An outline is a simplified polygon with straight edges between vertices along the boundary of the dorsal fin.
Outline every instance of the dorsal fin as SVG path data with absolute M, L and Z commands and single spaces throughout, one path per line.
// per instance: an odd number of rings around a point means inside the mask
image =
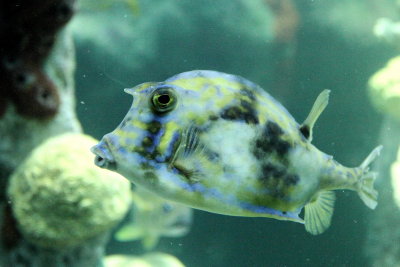
M 311 110 L 304 122 L 301 124 L 299 130 L 306 139 L 310 142 L 312 141 L 312 133 L 313 127 L 315 123 L 321 114 L 328 104 L 329 100 L 329 98 L 330 90 L 326 89 L 319 94 L 319 95 L 315 101 Z
M 141 84 L 140 84 L 132 88 L 125 88 L 124 91 L 125 92 L 129 94 L 133 95 L 136 93 L 134 92 L 138 92 L 142 91 L 142 90 L 152 86 L 158 83 L 156 82 L 146 82 Z

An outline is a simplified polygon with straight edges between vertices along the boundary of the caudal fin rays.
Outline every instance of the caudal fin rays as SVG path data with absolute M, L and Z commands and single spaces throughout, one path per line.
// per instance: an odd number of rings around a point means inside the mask
M 382 149 L 382 146 L 378 146 L 371 152 L 359 167 L 362 171 L 362 174 L 359 179 L 357 183 L 357 190 L 358 194 L 361 199 L 369 208 L 374 209 L 377 205 L 377 201 L 378 193 L 373 186 L 378 173 L 369 171 L 369 166 L 379 155 Z

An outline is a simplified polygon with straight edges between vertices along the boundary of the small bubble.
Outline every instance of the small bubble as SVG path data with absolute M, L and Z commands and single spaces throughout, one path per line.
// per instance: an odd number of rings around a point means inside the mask
M 84 101 L 80 101 L 80 104 L 84 105 L 86 103 Z
M 83 74 L 82 77 L 85 78 L 87 77 L 86 74 Z

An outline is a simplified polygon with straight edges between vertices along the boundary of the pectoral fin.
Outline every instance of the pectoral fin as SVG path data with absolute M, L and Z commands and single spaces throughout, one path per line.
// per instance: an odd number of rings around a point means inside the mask
M 201 171 L 200 166 L 201 159 L 205 157 L 204 152 L 204 146 L 201 142 L 199 136 L 200 130 L 193 125 L 192 125 L 183 131 L 181 140 L 177 150 L 175 154 L 174 158 L 171 163 L 171 167 L 174 168 L 182 175 L 192 182 L 197 182 L 201 177 Z
M 310 142 L 312 141 L 312 133 L 313 127 L 315 123 L 321 114 L 328 104 L 329 100 L 329 98 L 330 90 L 326 89 L 319 94 L 319 95 L 315 101 L 311 110 L 309 114 L 303 123 L 301 124 L 299 129 L 303 136 Z
M 332 191 L 323 191 L 317 193 L 314 197 L 305 207 L 305 227 L 308 232 L 314 235 L 322 234 L 330 225 L 334 207 L 335 196 Z

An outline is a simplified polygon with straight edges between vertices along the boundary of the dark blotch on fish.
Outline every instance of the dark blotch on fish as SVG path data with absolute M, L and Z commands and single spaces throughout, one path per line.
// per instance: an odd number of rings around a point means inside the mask
M 154 142 L 156 137 L 159 133 L 162 128 L 162 124 L 154 118 L 146 125 L 146 130 L 148 134 L 143 138 L 141 145 L 137 148 L 135 150 L 138 154 L 149 161 L 153 161 L 157 159 L 155 158 L 160 155 L 157 148 L 157 143 L 154 147 Z M 144 163 L 145 166 L 148 163 Z
M 286 168 L 283 166 L 277 166 L 269 162 L 266 162 L 261 165 L 261 174 L 258 180 L 264 187 L 271 191 L 272 195 L 277 198 L 284 198 L 286 194 L 285 192 L 288 186 L 295 185 L 299 182 L 299 177 L 296 175 L 288 173 Z
M 304 125 L 300 127 L 299 130 L 303 136 L 307 139 L 309 139 L 310 135 L 310 129 L 308 125 Z
M 284 182 L 286 186 L 285 187 L 289 185 L 294 185 L 298 183 L 299 179 L 298 175 L 288 173 L 286 168 L 284 166 L 280 167 L 275 165 L 271 163 L 266 162 L 261 166 L 262 168 L 262 174 L 260 178 L 261 181 L 275 180 L 279 180 Z
M 150 133 L 155 134 L 156 134 L 161 130 L 162 126 L 160 122 L 155 120 L 153 121 L 152 121 L 148 124 L 147 129 Z
M 283 169 L 279 169 L 274 165 L 270 163 L 266 163 L 261 166 L 263 176 L 262 174 L 262 178 L 264 179 L 273 178 L 279 179 L 283 177 L 286 173 Z
M 144 174 L 146 180 L 151 180 L 151 181 L 155 182 L 157 181 L 157 177 L 155 173 L 150 171 L 146 171 Z
M 220 117 L 227 120 L 234 120 L 243 121 L 249 124 L 258 124 L 259 122 L 258 118 L 258 114 L 256 110 L 256 98 L 253 92 L 249 88 L 243 87 L 245 88 L 240 89 L 236 97 L 240 100 L 239 104 L 233 105 L 226 108 L 221 112 Z
M 151 137 L 147 136 L 145 137 L 144 138 L 142 142 L 142 146 L 145 147 L 151 147 L 153 144 L 153 139 Z
M 299 176 L 297 175 L 292 174 L 288 174 L 285 178 L 284 181 L 286 185 L 295 185 L 297 184 L 299 180 Z
M 251 103 L 243 100 L 240 100 L 240 105 L 227 107 L 221 113 L 221 118 L 228 120 L 233 120 L 244 121 L 248 124 L 258 124 L 259 122 L 256 110 L 253 107 Z
M 291 146 L 287 141 L 282 140 L 283 131 L 277 123 L 270 121 L 268 121 L 265 127 L 263 133 L 255 141 L 255 145 L 253 150 L 253 154 L 259 159 L 263 159 L 267 155 L 275 152 L 277 156 L 283 159 L 288 152 Z
M 288 186 L 297 184 L 299 180 L 299 176 L 289 173 L 287 169 L 288 163 L 286 156 L 291 146 L 288 142 L 282 139 L 284 132 L 278 124 L 268 120 L 261 135 L 255 141 L 253 149 L 253 153 L 258 160 L 259 158 L 261 165 L 261 173 L 258 179 L 262 186 L 269 190 L 273 197 L 281 199 L 286 196 L 286 191 Z M 279 165 L 268 160 L 273 153 L 279 160 Z
M 249 89 L 245 87 L 245 88 L 240 89 L 239 93 L 242 95 L 246 96 L 253 102 L 257 101 L 256 100 L 256 98 L 252 90 Z

